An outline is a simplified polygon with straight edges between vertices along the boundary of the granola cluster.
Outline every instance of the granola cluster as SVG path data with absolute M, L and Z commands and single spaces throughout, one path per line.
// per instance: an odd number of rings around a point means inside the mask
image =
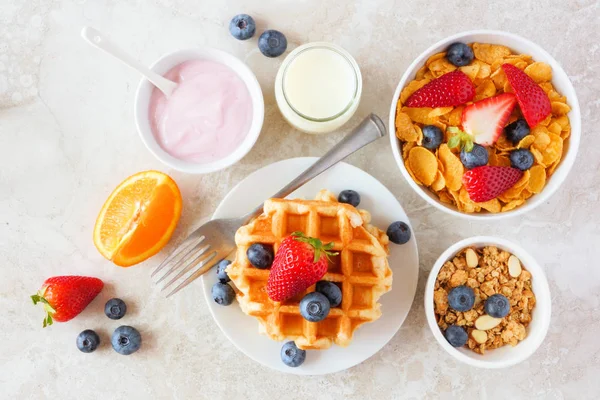
M 522 267 L 518 258 L 492 245 L 479 249 L 467 248 L 460 251 L 454 258 L 443 265 L 437 277 L 434 289 L 434 309 L 439 327 L 445 331 L 449 325 L 457 325 L 463 327 L 469 335 L 466 347 L 480 354 L 484 354 L 485 350 L 498 348 L 507 344 L 515 346 L 527 336 L 526 328 L 531 321 L 533 309 L 537 300 L 532 290 L 532 278 L 530 273 Z M 495 325 L 489 321 L 493 319 L 486 315 L 484 308 L 485 299 L 495 294 L 503 294 L 510 302 L 510 312 L 493 327 L 486 329 L 486 325 Z M 472 308 L 464 312 L 453 310 L 448 303 L 448 293 L 451 289 L 464 284 L 474 290 L 475 302 Z

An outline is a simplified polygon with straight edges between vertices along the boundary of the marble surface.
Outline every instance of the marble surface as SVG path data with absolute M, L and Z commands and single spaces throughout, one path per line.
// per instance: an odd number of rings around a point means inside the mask
M 288 0 L 259 1 L 127 0 L 2 0 L 0 6 L 0 306 L 3 312 L 0 334 L 0 397 L 8 399 L 91 398 L 220 399 L 362 399 L 479 398 L 592 399 L 600 397 L 600 269 L 594 252 L 600 240 L 600 156 L 598 143 L 600 74 L 599 0 L 480 1 Z M 563 65 L 578 92 L 583 121 L 583 144 L 572 173 L 558 194 L 525 217 L 492 223 L 472 223 L 452 218 L 430 207 L 410 189 L 395 166 L 387 140 L 381 140 L 348 160 L 378 178 L 399 198 L 411 218 L 419 244 L 421 263 L 420 285 L 411 311 L 401 330 L 382 351 L 357 367 L 334 375 L 308 378 L 275 373 L 251 361 L 226 341 L 210 316 L 197 284 L 171 300 L 165 300 L 152 285 L 149 274 L 165 253 L 129 270 L 115 267 L 99 255 L 90 239 L 96 215 L 107 195 L 126 176 L 151 167 L 170 173 L 177 180 L 184 197 L 183 217 L 168 251 L 202 220 L 208 218 L 229 189 L 255 169 L 274 161 L 300 155 L 319 156 L 371 111 L 386 119 L 393 91 L 404 69 L 425 48 L 447 35 L 473 28 L 506 29 L 539 43 Z M 90 24 L 107 33 L 147 64 L 169 50 L 206 44 L 222 48 L 244 59 L 256 73 L 263 88 L 266 102 L 266 122 L 255 148 L 236 166 L 211 175 L 193 176 L 167 170 L 145 150 L 134 127 L 132 102 L 139 75 L 84 43 L 78 35 L 82 26 Z M 524 363 L 503 371 L 477 370 L 456 362 L 438 346 L 426 325 L 422 303 L 424 281 L 436 257 L 457 239 L 480 234 L 498 235 L 521 243 L 545 266 L 553 298 L 552 322 L 547 338 L 536 354 Z M 284 31 L 293 47 L 316 39 L 336 42 L 355 56 L 364 74 L 364 96 L 358 112 L 342 132 L 320 137 L 307 136 L 286 125 L 273 102 L 273 79 L 281 59 L 266 59 L 256 49 L 256 39 L 241 43 L 231 38 L 226 27 L 230 17 L 244 11 L 257 17 L 259 31 L 268 27 Z M 42 310 L 32 306 L 29 297 L 49 275 L 74 274 L 98 276 L 108 284 L 100 296 L 76 320 L 41 331 Z M 117 294 L 131 306 L 124 322 L 139 327 L 145 340 L 143 350 L 131 357 L 117 356 L 106 342 L 118 322 L 108 320 L 102 312 L 104 302 Z M 84 355 L 75 348 L 75 336 L 84 328 L 96 328 L 105 344 L 93 355 Z

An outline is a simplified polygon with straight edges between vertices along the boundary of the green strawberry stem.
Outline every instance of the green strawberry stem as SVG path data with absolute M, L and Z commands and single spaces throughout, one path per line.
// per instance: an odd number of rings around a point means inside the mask
M 340 253 L 330 251 L 334 245 L 333 241 L 324 245 L 320 239 L 316 238 L 308 237 L 302 232 L 297 231 L 292 233 L 292 235 L 297 241 L 310 244 L 314 249 L 314 257 L 313 262 L 315 263 L 319 261 L 321 254 L 324 254 L 327 259 L 331 261 L 329 257 L 338 255 Z
M 474 146 L 473 140 L 473 136 L 461 130 L 457 127 L 448 127 L 447 132 L 454 135 L 448 142 L 448 148 L 454 148 L 459 147 L 467 152 L 471 152 Z
M 46 316 L 44 317 L 43 324 L 43 328 L 44 328 L 53 324 L 53 320 L 52 316 L 56 311 L 50 304 L 44 296 L 45 292 L 45 288 L 33 295 L 30 295 L 34 305 L 36 305 L 41 302 L 46 312 Z

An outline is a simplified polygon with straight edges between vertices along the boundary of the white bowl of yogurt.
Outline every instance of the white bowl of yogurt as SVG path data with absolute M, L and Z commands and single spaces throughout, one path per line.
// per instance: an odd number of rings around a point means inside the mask
M 177 87 L 168 98 L 145 78 L 141 80 L 136 93 L 134 110 L 137 129 L 145 145 L 154 156 L 166 165 L 180 171 L 190 173 L 209 173 L 231 166 L 244 157 L 251 149 L 259 136 L 264 118 L 264 100 L 260 86 L 253 72 L 239 59 L 224 51 L 208 47 L 175 51 L 163 56 L 150 67 L 155 72 L 177 83 Z

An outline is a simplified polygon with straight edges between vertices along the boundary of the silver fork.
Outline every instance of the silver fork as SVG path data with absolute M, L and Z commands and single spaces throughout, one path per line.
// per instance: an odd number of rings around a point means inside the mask
M 218 262 L 228 256 L 235 248 L 234 236 L 237 229 L 246 224 L 252 219 L 261 214 L 263 210 L 263 203 L 247 214 L 239 218 L 221 219 L 214 219 L 202 225 L 186 238 L 184 242 L 173 251 L 152 273 L 152 278 L 167 267 L 166 272 L 157 280 L 157 284 L 169 278 L 160 290 L 165 290 L 187 274 L 189 275 L 169 293 L 168 297 L 178 292 L 213 267 Z M 371 114 L 361 122 L 361 124 L 306 170 L 277 193 L 271 197 L 276 198 L 283 198 L 348 156 L 377 139 L 386 135 L 386 129 L 384 124 L 378 116 Z

